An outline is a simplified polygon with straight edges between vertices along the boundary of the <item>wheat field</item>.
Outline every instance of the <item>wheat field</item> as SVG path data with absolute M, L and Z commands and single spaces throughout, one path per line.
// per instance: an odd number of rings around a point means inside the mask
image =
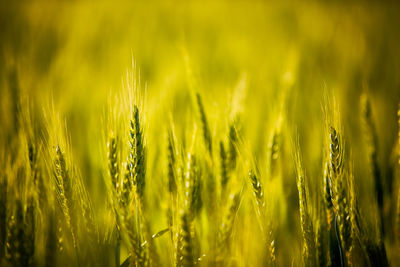
M 131 1 L 1 1 L 0 9 L 0 266 L 264 266 L 400 266 L 400 45 L 400 6 L 394 1 L 321 2 L 317 1 L 272 3 L 260 1 Z

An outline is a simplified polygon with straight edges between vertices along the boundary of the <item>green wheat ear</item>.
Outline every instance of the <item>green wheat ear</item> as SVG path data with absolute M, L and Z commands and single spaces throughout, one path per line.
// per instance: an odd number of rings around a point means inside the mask
M 145 182 L 146 162 L 145 147 L 144 145 L 143 134 L 141 126 L 139 110 L 136 104 L 133 109 L 132 117 L 130 123 L 130 137 L 129 142 L 130 146 L 129 163 L 129 168 L 132 181 L 136 189 L 136 191 L 142 206 L 144 199 Z
M 61 150 L 60 146 L 56 146 L 56 155 L 54 161 L 55 171 L 55 177 L 57 193 L 57 197 L 59 202 L 67 224 L 70 230 L 73 242 L 74 247 L 77 248 L 76 236 L 75 231 L 76 231 L 71 212 L 73 211 L 73 200 L 72 198 L 73 194 L 71 182 L 69 174 L 67 170 L 66 163 L 64 156 L 64 154 Z
M 107 154 L 108 160 L 108 167 L 109 175 L 111 179 L 112 186 L 116 193 L 118 192 L 119 182 L 118 184 L 119 175 L 119 171 L 118 154 L 117 149 L 118 151 L 117 142 L 117 137 L 112 133 L 111 133 L 107 144 L 108 150 Z
M 189 153 L 188 158 L 186 173 L 184 181 L 185 185 L 184 191 L 185 195 L 184 199 L 188 212 L 192 219 L 198 215 L 203 205 L 202 200 L 201 193 L 202 189 L 200 177 L 200 172 L 195 155 Z

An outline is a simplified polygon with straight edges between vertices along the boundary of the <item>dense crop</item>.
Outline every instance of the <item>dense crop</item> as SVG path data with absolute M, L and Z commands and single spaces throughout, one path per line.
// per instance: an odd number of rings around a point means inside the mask
M 183 4 L 172 10 L 168 4 L 99 4 L 96 15 L 89 4 L 60 4 L 60 17 L 50 14 L 59 7 L 36 2 L 24 5 L 11 4 L 0 11 L 3 27 L 1 49 L 5 64 L 1 64 L 0 165 L 0 266 L 356 266 L 400 266 L 400 90 L 397 39 L 399 22 L 395 22 L 397 6 L 376 5 L 375 10 L 362 3 L 347 9 L 339 4 L 275 5 L 252 3 Z M 335 22 L 347 27 L 335 34 Z M 91 17 L 97 26 L 86 24 L 85 16 Z M 311 26 L 310 14 L 320 25 Z M 227 19 L 228 14 L 237 16 L 237 20 Z M 393 36 L 380 31 L 386 27 Z M 377 34 L 381 43 L 372 40 Z

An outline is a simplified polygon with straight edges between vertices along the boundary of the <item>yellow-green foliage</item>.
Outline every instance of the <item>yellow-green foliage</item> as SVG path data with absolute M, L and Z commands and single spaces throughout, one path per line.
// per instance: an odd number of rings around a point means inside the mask
M 122 2 L 108 1 L 0 1 L 0 266 L 352 266 L 397 266 L 400 261 L 400 64 L 400 34 L 399 5 L 394 2 L 321 2 L 315 1 L 270 3 L 259 1 L 126 1 Z

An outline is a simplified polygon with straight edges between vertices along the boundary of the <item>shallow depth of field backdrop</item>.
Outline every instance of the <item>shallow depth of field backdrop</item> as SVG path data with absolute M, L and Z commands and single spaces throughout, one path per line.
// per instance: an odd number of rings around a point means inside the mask
M 383 265 L 386 257 L 390 266 L 400 266 L 400 215 L 398 161 L 399 150 L 397 114 L 400 97 L 400 6 L 394 2 L 385 3 L 378 1 L 347 3 L 340 1 L 271 4 L 260 1 L 170 1 L 151 2 L 0 1 L 0 102 L 1 266 L 115 266 L 118 261 L 123 264 L 163 266 L 220 265 L 236 266 L 287 265 Z M 125 163 L 137 151 L 130 146 L 130 129 L 135 104 L 139 109 L 140 124 L 145 151 L 145 184 L 143 197 L 130 193 L 131 202 L 125 205 L 118 189 L 113 189 L 110 174 L 110 140 L 116 135 L 118 175 L 118 188 L 124 188 Z M 73 191 L 69 200 L 67 189 L 59 189 L 63 176 L 60 155 L 64 156 Z M 337 132 L 340 136 L 341 176 L 335 173 L 333 137 Z M 329 221 L 324 192 L 332 195 L 333 215 L 339 222 Z M 341 198 L 334 176 L 340 176 L 345 197 Z M 232 149 L 238 154 L 233 168 L 228 161 L 232 160 Z M 324 191 L 324 169 L 330 177 Z M 139 187 L 129 166 L 135 191 Z M 123 222 L 132 215 L 135 219 L 133 225 Z M 340 219 L 343 206 L 348 218 Z M 345 227 L 351 230 L 346 241 Z M 184 201 L 198 203 L 193 208 Z M 173 177 L 178 189 L 171 188 Z

